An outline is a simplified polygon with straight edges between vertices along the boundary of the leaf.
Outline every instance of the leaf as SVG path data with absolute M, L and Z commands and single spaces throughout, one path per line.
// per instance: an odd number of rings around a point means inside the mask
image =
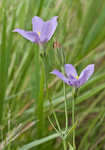
M 69 150 L 74 150 L 71 144 L 69 143 L 68 142 L 69 148 Z
M 3 115 L 3 111 L 5 96 L 7 86 L 8 76 L 8 55 L 9 53 L 6 47 L 6 41 L 7 43 L 6 38 L 7 22 L 7 18 L 5 10 L 3 10 L 3 23 L 2 28 L 3 26 L 2 34 L 2 38 L 0 48 L 0 125 L 2 120 Z
M 25 145 L 21 148 L 18 149 L 20 150 L 29 150 L 29 149 L 44 143 L 54 139 L 60 136 L 57 132 L 56 134 L 53 134 L 44 138 L 37 140 Z
M 70 132 L 74 132 L 73 131 L 77 126 L 78 121 L 76 121 L 73 126 L 68 129 L 66 135 L 66 137 L 70 135 L 72 133 Z

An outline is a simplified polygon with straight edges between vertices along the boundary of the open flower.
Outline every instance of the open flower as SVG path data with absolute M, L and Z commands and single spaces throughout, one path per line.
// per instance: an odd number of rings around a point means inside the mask
M 60 72 L 57 70 L 56 69 L 51 72 L 53 74 L 57 76 L 61 79 L 66 83 L 71 86 L 77 87 L 78 88 L 82 85 L 90 78 L 94 71 L 94 64 L 92 64 L 88 65 L 85 69 L 84 68 L 80 75 L 79 77 L 78 75 L 75 68 L 72 64 L 66 64 L 65 66 L 65 70 L 66 76 L 65 76 Z
M 57 18 L 59 17 L 55 16 L 51 19 L 52 20 L 46 21 L 44 22 L 40 17 L 36 16 L 32 18 L 32 31 L 26 31 L 21 29 L 17 29 L 19 28 L 13 30 L 13 32 L 17 32 L 25 38 L 31 41 L 32 42 L 40 44 L 41 43 L 45 43 L 49 41 L 53 35 L 56 29 L 58 23 L 57 22 Z

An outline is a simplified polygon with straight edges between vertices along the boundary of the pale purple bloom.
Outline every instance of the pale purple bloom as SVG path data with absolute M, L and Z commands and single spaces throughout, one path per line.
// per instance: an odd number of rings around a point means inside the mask
M 54 16 L 53 18 L 48 21 L 43 21 L 40 17 L 36 16 L 35 15 L 32 19 L 32 31 L 27 31 L 20 29 L 16 28 L 18 29 L 13 30 L 13 32 L 17 32 L 25 38 L 31 41 L 32 42 L 40 44 L 40 43 L 44 43 L 49 41 L 53 35 L 56 29 L 58 22 L 57 24 L 57 20 L 58 16 Z
M 94 64 L 92 64 L 88 65 L 85 69 L 84 68 L 80 75 L 79 77 L 78 75 L 75 68 L 72 64 L 66 64 L 65 66 L 65 70 L 66 76 L 65 76 L 60 72 L 57 70 L 56 69 L 51 72 L 53 74 L 57 76 L 61 79 L 66 83 L 71 86 L 77 87 L 78 88 L 82 85 L 90 78 L 94 71 Z

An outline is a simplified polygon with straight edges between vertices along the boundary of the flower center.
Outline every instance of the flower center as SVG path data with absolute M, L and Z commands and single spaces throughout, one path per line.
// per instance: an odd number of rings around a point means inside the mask
M 36 33 L 40 36 L 41 33 L 39 32 Z
M 75 77 L 78 81 L 79 77 L 79 76 L 75 76 Z
M 78 74 L 76 77 L 73 73 L 72 75 L 73 77 L 78 80 L 79 78 Z

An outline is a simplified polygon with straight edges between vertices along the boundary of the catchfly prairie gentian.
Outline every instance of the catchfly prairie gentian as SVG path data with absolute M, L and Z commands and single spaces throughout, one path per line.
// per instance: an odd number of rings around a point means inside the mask
M 58 71 L 60 70 L 56 70 L 56 69 L 51 72 L 53 74 L 57 76 L 61 79 L 66 83 L 71 86 L 73 86 L 77 88 L 79 88 L 81 86 L 90 78 L 94 71 L 94 64 L 92 64 L 88 65 L 85 69 L 84 68 L 80 75 L 79 77 L 75 68 L 72 64 L 65 64 L 65 68 L 64 66 L 66 75 L 65 77 L 61 72 Z
M 57 20 L 58 16 L 55 16 L 51 19 L 47 21 L 43 21 L 40 17 L 36 16 L 35 15 L 32 19 L 32 31 L 26 31 L 18 28 L 13 30 L 13 32 L 17 32 L 25 38 L 31 41 L 32 42 L 39 44 L 41 44 L 45 43 L 49 41 L 53 35 L 56 29 L 58 22 L 57 24 Z

